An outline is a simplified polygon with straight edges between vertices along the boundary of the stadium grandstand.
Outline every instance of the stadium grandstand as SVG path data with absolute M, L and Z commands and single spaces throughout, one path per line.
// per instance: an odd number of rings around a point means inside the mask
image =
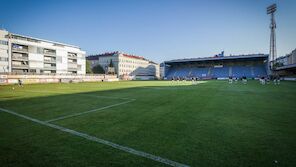
M 240 78 L 245 77 L 250 78 L 254 78 L 267 77 L 268 58 L 268 54 L 252 54 L 246 55 L 224 56 L 223 51 L 222 53 L 213 57 L 202 58 L 180 59 L 168 61 L 163 62 L 165 63 L 164 73 L 165 79 L 181 78 L 182 79 L 196 78 L 205 79 L 225 79 L 229 77 Z

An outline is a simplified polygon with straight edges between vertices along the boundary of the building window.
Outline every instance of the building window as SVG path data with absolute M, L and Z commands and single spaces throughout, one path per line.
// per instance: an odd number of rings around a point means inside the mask
M 0 61 L 8 61 L 8 58 L 4 57 L 0 57 Z
M 6 41 L 0 40 L 0 44 L 4 45 L 8 45 L 8 41 Z
M 37 47 L 37 53 L 39 54 L 43 54 L 43 48 Z

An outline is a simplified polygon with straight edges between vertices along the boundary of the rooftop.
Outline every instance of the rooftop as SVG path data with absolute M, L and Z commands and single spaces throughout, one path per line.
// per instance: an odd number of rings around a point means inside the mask
M 43 42 L 52 43 L 56 46 L 66 46 L 76 48 L 81 49 L 80 47 L 73 45 L 71 45 L 63 43 L 53 41 L 41 39 L 28 36 L 16 34 L 14 33 L 8 33 L 10 34 L 12 38 L 23 40 L 33 42 L 41 42 L 41 41 Z
M 100 57 L 110 56 L 114 56 L 118 54 L 122 55 L 123 56 L 131 58 L 136 59 L 142 60 L 149 61 L 149 63 L 151 63 L 156 64 L 156 63 L 145 58 L 144 57 L 130 54 L 123 53 L 123 52 L 116 51 L 114 52 L 108 52 L 100 54 L 90 55 L 86 58 L 89 60 L 96 60 Z

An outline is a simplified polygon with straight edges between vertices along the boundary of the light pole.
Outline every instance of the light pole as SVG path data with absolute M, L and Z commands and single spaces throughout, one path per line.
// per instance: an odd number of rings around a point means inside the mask
M 267 7 L 267 14 L 271 16 L 271 20 L 270 27 L 271 31 L 270 38 L 270 42 L 269 59 L 269 67 L 268 72 L 269 70 L 269 75 L 272 74 L 272 71 L 274 68 L 275 61 L 277 56 L 276 49 L 276 36 L 275 34 L 276 24 L 274 16 L 274 14 L 277 8 L 276 4 L 273 4 Z

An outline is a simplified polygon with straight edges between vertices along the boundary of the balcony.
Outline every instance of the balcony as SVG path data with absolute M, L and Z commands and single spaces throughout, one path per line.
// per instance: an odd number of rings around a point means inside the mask
M 42 69 L 47 70 L 56 70 L 56 66 L 44 66 L 44 68 Z
M 48 63 L 44 63 L 44 69 L 47 70 L 56 70 L 56 66 L 54 64 Z
M 77 72 L 77 68 L 69 68 L 68 66 L 68 71 L 74 72 L 73 71 Z
M 68 64 L 73 65 L 77 65 L 77 61 L 72 61 L 68 60 Z
M 56 55 L 56 51 L 54 50 L 44 49 L 43 52 L 43 54 L 48 56 L 55 57 Z
M 55 74 L 56 72 L 56 70 L 43 70 L 42 73 L 45 74 Z
M 73 69 L 77 70 L 77 62 L 68 62 L 68 69 Z
M 23 64 L 12 64 L 12 68 L 15 69 L 29 69 L 29 65 Z
M 21 61 L 28 61 L 28 57 L 26 56 L 19 56 L 13 55 L 12 58 L 12 60 Z
M 27 53 L 28 53 L 28 48 L 16 47 L 12 47 L 12 51 L 14 52 Z
M 68 55 L 68 59 L 78 60 L 77 59 L 77 57 L 69 57 Z
M 77 59 L 77 54 L 75 53 L 68 53 L 68 59 Z
M 56 64 L 56 59 L 44 59 L 44 61 L 45 63 Z

